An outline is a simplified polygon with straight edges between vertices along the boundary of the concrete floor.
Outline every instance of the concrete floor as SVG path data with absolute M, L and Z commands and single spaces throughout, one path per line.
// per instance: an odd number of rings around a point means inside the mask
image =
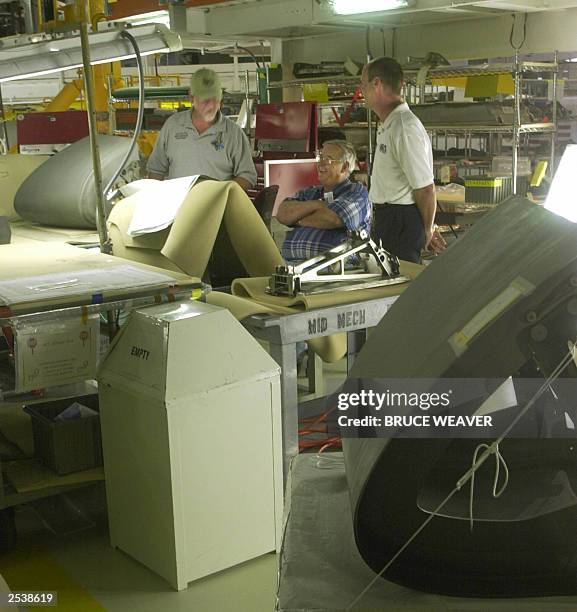
M 176 593 L 164 580 L 120 550 L 112 549 L 109 544 L 106 520 L 104 486 L 96 485 L 55 499 L 54 508 L 37 508 L 35 504 L 19 507 L 16 515 L 19 538 L 16 550 L 0 556 L 0 572 L 12 590 L 57 590 L 59 603 L 56 609 L 73 612 L 88 612 L 104 610 L 111 612 L 156 612 L 160 610 L 222 612 L 268 612 L 274 609 L 276 594 L 277 556 L 272 553 L 190 584 L 188 589 Z M 67 526 L 74 531 L 66 534 Z

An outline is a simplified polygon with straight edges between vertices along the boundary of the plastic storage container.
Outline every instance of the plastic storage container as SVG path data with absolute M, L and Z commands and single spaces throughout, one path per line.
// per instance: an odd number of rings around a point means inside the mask
M 98 412 L 98 395 L 87 395 L 75 398 L 69 398 L 46 402 L 37 403 L 25 406 L 24 410 L 31 416 L 32 421 L 35 456 L 59 475 L 63 475 L 92 468 L 102 465 L 103 461 L 101 440 L 100 419 L 99 415 L 81 417 L 68 419 L 60 421 L 54 419 L 63 411 L 75 402 L 79 403 Z
M 512 175 L 512 156 L 496 156 L 492 158 L 491 171 L 491 176 L 508 176 Z M 531 165 L 531 160 L 527 157 L 519 157 L 517 161 L 517 168 L 518 176 L 529 176 L 532 174 Z
M 478 204 L 495 205 L 499 204 L 513 194 L 513 182 L 511 176 L 496 177 L 485 175 L 467 178 L 465 181 L 465 200 L 467 203 Z M 517 193 L 524 196 L 529 188 L 529 178 L 520 176 L 517 179 Z

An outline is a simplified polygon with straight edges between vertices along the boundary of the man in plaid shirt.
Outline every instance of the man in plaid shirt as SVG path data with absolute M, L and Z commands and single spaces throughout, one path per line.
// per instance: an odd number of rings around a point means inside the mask
M 349 180 L 350 174 L 354 171 L 356 164 L 356 157 L 354 149 L 346 140 L 332 140 L 325 142 L 317 158 L 320 185 L 306 188 L 297 192 L 294 196 L 283 201 L 279 207 L 275 217 L 279 222 L 294 229 L 287 234 L 282 249 L 282 255 L 288 263 L 295 263 L 309 259 L 345 241 L 347 237 L 347 231 L 356 231 L 365 230 L 370 234 L 371 216 L 372 210 L 365 187 Z

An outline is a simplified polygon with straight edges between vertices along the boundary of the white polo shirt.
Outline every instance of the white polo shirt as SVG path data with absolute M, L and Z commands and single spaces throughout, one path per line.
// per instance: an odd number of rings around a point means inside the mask
M 425 187 L 434 182 L 432 145 L 426 130 L 420 121 L 412 112 L 406 103 L 402 103 L 392 111 L 378 130 L 369 195 L 371 202 L 378 204 L 396 204 L 407 205 L 414 204 L 413 190 Z

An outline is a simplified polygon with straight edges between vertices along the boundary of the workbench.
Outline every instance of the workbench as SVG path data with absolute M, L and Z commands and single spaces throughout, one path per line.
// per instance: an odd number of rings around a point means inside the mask
M 368 329 L 377 325 L 395 301 L 410 285 L 410 280 L 416 278 L 426 267 L 410 262 L 400 261 L 400 274 L 407 281 L 370 288 L 353 288 L 345 285 L 342 289 L 319 293 L 298 294 L 294 296 L 272 295 L 267 290 L 269 277 L 237 279 L 232 284 L 232 296 L 216 292 L 207 295 L 208 302 L 230 310 L 254 337 L 269 343 L 270 354 L 281 367 L 283 465 L 285 484 L 291 459 L 298 453 L 298 427 L 299 413 L 297 375 L 297 342 L 309 342 L 309 353 L 311 348 L 327 362 L 333 363 L 347 356 L 347 367 L 351 367 L 354 356 L 362 349 Z M 315 356 L 315 360 L 320 366 L 320 360 Z
M 42 350 L 42 337 L 56 332 L 61 339 L 73 326 L 86 325 L 86 336 L 82 337 L 82 345 L 93 342 L 95 363 L 86 365 L 87 379 L 92 379 L 100 353 L 100 318 L 111 311 L 127 312 L 135 308 L 165 302 L 201 297 L 205 289 L 200 280 L 181 273 L 163 270 L 63 244 L 52 243 L 43 245 L 0 245 L 0 327 L 8 343 L 8 348 L 0 352 L 0 444 L 12 450 L 9 454 L 20 458 L 3 467 L 0 459 L 0 533 L 13 520 L 7 510 L 15 505 L 66 491 L 104 478 L 102 467 L 60 477 L 30 459 L 30 445 L 22 452 L 15 440 L 1 432 L 4 426 L 14 432 L 22 429 L 21 403 L 32 396 L 22 395 L 35 389 L 47 389 L 52 398 L 79 395 L 86 392 L 82 369 L 50 365 L 44 373 L 44 380 L 55 380 L 64 387 L 44 385 L 31 386 L 27 375 L 17 369 L 26 363 L 23 353 Z M 10 480 L 10 472 L 20 481 L 31 480 L 17 490 Z M 75 353 L 66 346 L 61 363 Z M 41 480 L 44 472 L 47 480 Z M 32 336 L 38 339 L 31 343 Z
M 354 301 L 354 291 L 350 293 L 351 303 L 321 308 L 293 314 L 281 314 L 261 313 L 252 315 L 244 319 L 242 323 L 254 337 L 268 342 L 270 354 L 281 367 L 283 462 L 283 474 L 286 483 L 291 460 L 299 453 L 298 434 L 299 408 L 297 382 L 297 343 L 344 332 L 347 334 L 347 372 L 350 368 L 355 356 L 361 349 L 366 339 L 367 330 L 377 325 L 395 301 L 404 286 L 398 285 L 398 294 L 362 301 Z

